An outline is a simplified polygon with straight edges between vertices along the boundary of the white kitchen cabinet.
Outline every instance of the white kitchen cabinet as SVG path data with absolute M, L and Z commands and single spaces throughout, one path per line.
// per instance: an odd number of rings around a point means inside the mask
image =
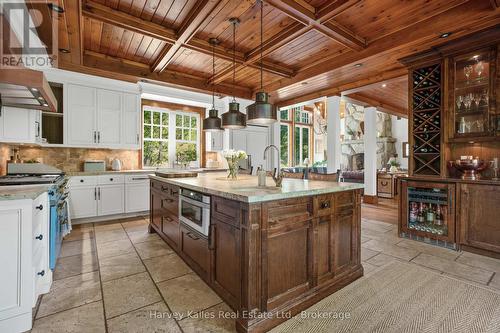
M 97 215 L 100 216 L 111 215 L 116 214 L 120 214 L 124 213 L 125 209 L 124 194 L 124 184 L 119 184 L 117 185 L 107 185 L 99 186 L 97 190 L 98 192 L 98 198 Z
M 2 107 L 0 110 L 0 142 L 23 143 L 36 143 L 40 140 L 41 132 L 41 111 L 37 110 L 19 108 L 9 107 Z
M 110 148 L 120 148 L 121 143 L 122 121 L 122 94 L 118 92 L 109 90 L 99 89 L 97 91 L 97 141 L 98 145 Z
M 0 277 L 0 332 L 24 332 L 30 330 L 32 326 L 32 307 L 39 295 L 49 291 L 52 280 L 52 276 L 48 264 L 48 218 L 49 210 L 47 193 L 43 193 L 35 199 L 6 200 L 0 202 L 0 266 L 2 270 Z M 44 235 L 40 240 L 33 237 L 34 233 Z M 41 205 L 44 209 L 35 209 Z
M 70 186 L 70 206 L 69 204 L 71 218 L 80 218 L 93 217 L 97 216 L 97 186 Z
M 128 213 L 146 211 L 150 209 L 150 186 L 149 177 L 146 175 L 128 175 L 126 179 L 125 188 L 125 212 Z
M 140 100 L 137 94 L 123 93 L 123 116 L 122 144 L 125 148 L 136 149 L 140 149 L 140 137 L 141 117 Z
M 209 151 L 222 151 L 223 149 L 223 143 L 224 131 L 219 131 L 215 132 L 210 132 L 211 138 L 210 144 L 211 143 Z
M 231 147 L 235 150 L 244 150 L 251 158 L 252 165 L 255 169 L 261 165 L 268 170 L 271 164 L 269 162 L 274 155 L 274 159 L 278 158 L 276 153 L 273 149 L 269 154 L 265 162 L 263 158 L 263 154 L 266 146 L 269 145 L 269 131 L 267 127 L 248 126 L 247 128 L 239 130 L 232 131 Z
M 67 84 L 67 107 L 65 111 L 67 118 L 67 132 L 66 130 L 69 145 L 83 146 L 95 146 L 97 141 L 96 118 L 97 109 L 96 96 L 96 90 L 95 88 L 71 84 Z

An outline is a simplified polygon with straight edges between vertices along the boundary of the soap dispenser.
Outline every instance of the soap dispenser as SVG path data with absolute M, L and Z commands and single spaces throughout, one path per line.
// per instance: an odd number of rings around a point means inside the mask
M 258 181 L 258 186 L 262 186 L 262 187 L 266 186 L 266 171 L 264 170 L 262 165 L 261 164 L 257 171 Z

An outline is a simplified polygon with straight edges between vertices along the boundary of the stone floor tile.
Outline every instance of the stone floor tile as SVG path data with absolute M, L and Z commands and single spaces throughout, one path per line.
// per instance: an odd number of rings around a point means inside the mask
M 500 259 L 497 259 L 484 256 L 468 252 L 463 252 L 460 256 L 456 261 L 467 265 L 482 268 L 487 270 L 496 272 L 500 274 Z
M 65 237 L 64 236 L 64 241 L 69 241 L 82 240 L 92 238 L 94 238 L 94 231 L 93 227 L 89 227 L 87 228 L 77 228 L 72 230 L 70 234 Z
M 103 282 L 143 272 L 146 270 L 139 257 L 134 251 L 126 254 L 109 257 L 100 259 L 99 265 L 100 267 L 101 279 Z
M 74 241 L 63 241 L 61 248 L 60 258 L 93 252 L 95 252 L 95 244 L 94 239 L 89 238 L 89 239 L 80 240 Z
M 147 228 L 144 230 L 138 231 L 136 230 L 132 232 L 127 231 L 129 239 L 135 244 L 140 243 L 148 241 L 158 241 L 162 239 L 155 233 L 149 233 L 147 229 Z
M 392 229 L 392 225 L 380 222 L 373 221 L 367 222 L 362 221 L 361 224 L 361 229 L 363 230 L 365 229 L 377 232 L 381 232 L 384 233 L 389 231 Z
M 489 286 L 496 289 L 500 291 L 500 273 L 497 273 L 497 271 L 491 280 L 489 284 Z
M 165 281 L 157 284 L 162 294 L 170 309 L 174 312 L 182 314 L 185 314 L 191 311 L 195 312 L 203 310 L 215 305 L 222 301 L 196 274 L 188 274 L 183 276 Z
M 367 262 L 363 262 L 362 265 L 364 269 L 364 276 L 366 276 L 370 274 L 377 269 L 378 269 L 378 266 L 376 266 Z
M 123 229 L 114 229 L 110 230 L 96 231 L 96 237 L 95 235 L 97 245 L 99 245 L 107 242 L 119 240 L 124 239 L 128 239 L 127 233 Z
M 178 322 L 184 333 L 218 332 L 216 333 L 231 333 L 236 332 L 235 324 L 235 320 L 231 318 L 233 312 L 228 305 L 222 303 L 203 311 L 203 316 L 198 314 L 194 314 Z
M 142 259 L 146 259 L 158 256 L 161 256 L 174 253 L 172 249 L 162 240 L 158 240 L 156 241 L 151 241 L 134 244 L 137 251 Z
M 388 255 L 402 259 L 408 261 L 412 259 L 418 255 L 419 251 L 414 250 L 401 247 L 393 244 L 378 240 L 373 239 L 363 244 L 362 243 L 362 247 L 375 251 L 381 252 Z
M 92 272 L 54 281 L 53 282 L 50 292 L 44 295 L 40 304 L 37 315 L 37 318 L 43 317 L 55 313 L 100 300 L 102 297 L 99 276 L 99 272 Z
M 112 241 L 100 244 L 98 244 L 97 249 L 99 259 L 121 255 L 135 251 L 129 239 L 122 239 L 120 240 Z
M 365 229 L 361 231 L 361 236 L 376 240 L 380 240 L 385 242 L 387 243 L 394 244 L 398 243 L 402 240 L 401 238 L 397 236 L 397 234 L 391 231 L 383 232 L 379 232 L 367 229 Z
M 413 241 L 415 240 L 401 239 L 403 240 L 396 245 L 402 247 L 415 250 L 420 252 L 450 260 L 455 260 L 461 253 L 457 251 L 433 245 L 427 244 L 423 242 Z
M 112 230 L 123 229 L 123 227 L 121 225 L 121 220 L 111 220 L 113 221 L 98 222 L 94 223 L 94 227 L 95 231 L 101 231 Z
M 397 258 L 381 253 L 377 255 L 362 263 L 367 263 L 371 264 L 375 266 L 383 266 L 395 260 L 399 260 Z
M 157 302 L 161 301 L 161 297 L 156 288 L 153 282 L 150 278 L 148 274 L 145 272 L 118 279 L 105 282 L 102 283 L 104 304 L 107 318 L 111 318 L 143 307 Z
M 483 284 L 487 284 L 490 280 L 494 272 L 488 271 L 483 269 L 462 264 L 458 262 L 422 253 L 417 257 L 412 260 L 412 262 L 426 267 L 442 271 L 446 274 L 449 275 L 477 282 Z
M 177 277 L 193 272 L 176 253 L 164 256 L 154 257 L 149 259 L 145 259 L 144 262 L 154 281 L 154 282 L 158 282 Z
M 371 258 L 380 253 L 381 252 L 371 250 L 367 248 L 361 247 L 361 260 L 364 261 L 365 261 Z
M 180 329 L 165 303 L 163 301 L 116 317 L 107 321 L 108 329 L 108 333 L 129 333 L 145 332 L 143 333 L 156 332 L 181 333 Z
M 53 279 L 56 280 L 62 279 L 68 277 L 90 272 L 98 270 L 98 263 L 95 251 L 89 253 L 87 253 L 73 256 L 58 258 L 57 263 L 55 269 L 53 273 Z
M 31 333 L 91 333 L 105 333 L 105 326 L 102 301 L 97 301 L 86 305 L 61 312 L 42 318 L 35 320 Z

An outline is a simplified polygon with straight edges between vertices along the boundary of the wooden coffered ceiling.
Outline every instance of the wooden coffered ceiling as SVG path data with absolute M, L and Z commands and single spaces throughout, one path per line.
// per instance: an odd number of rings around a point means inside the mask
M 398 59 L 445 42 L 439 36 L 446 31 L 452 33 L 446 41 L 500 24 L 500 14 L 494 1 L 486 0 L 294 0 L 264 0 L 264 42 L 263 49 L 264 89 L 270 93 L 275 103 L 282 105 L 328 95 L 340 94 L 344 91 L 401 77 L 407 73 Z M 59 15 L 60 45 L 70 53 L 60 53 L 59 67 L 66 69 L 132 81 L 145 79 L 195 90 L 210 91 L 213 85 L 220 95 L 233 95 L 232 76 L 232 28 L 227 19 L 238 16 L 242 23 L 237 27 L 236 48 L 236 73 L 234 93 L 239 97 L 252 98 L 254 92 L 260 88 L 259 62 L 260 52 L 260 37 L 259 32 L 260 4 L 253 0 L 46 0 L 57 3 L 66 10 Z M 212 78 L 211 48 L 207 39 L 217 37 L 221 43 L 216 49 L 216 75 Z M 399 109 L 399 102 L 384 102 Z M 393 89 L 403 89 L 404 84 L 394 84 Z M 394 90 L 394 96 L 388 95 L 389 99 L 401 93 Z

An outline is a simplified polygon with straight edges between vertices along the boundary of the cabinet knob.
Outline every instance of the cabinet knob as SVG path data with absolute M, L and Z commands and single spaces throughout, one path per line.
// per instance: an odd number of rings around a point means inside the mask
M 42 209 L 43 211 L 43 206 L 41 203 L 40 205 L 35 207 L 37 209 L 41 211 Z
M 82 179 L 80 179 L 80 183 L 83 183 L 85 181 Z
M 320 204 L 321 209 L 331 208 L 330 207 L 330 201 L 325 201 Z
M 43 270 L 39 272 L 36 274 L 43 277 L 45 274 L 45 270 Z
M 40 235 L 35 237 L 36 239 L 41 240 L 43 239 L 43 235 L 41 233 Z
M 113 178 L 110 178 L 110 181 L 113 181 Z

